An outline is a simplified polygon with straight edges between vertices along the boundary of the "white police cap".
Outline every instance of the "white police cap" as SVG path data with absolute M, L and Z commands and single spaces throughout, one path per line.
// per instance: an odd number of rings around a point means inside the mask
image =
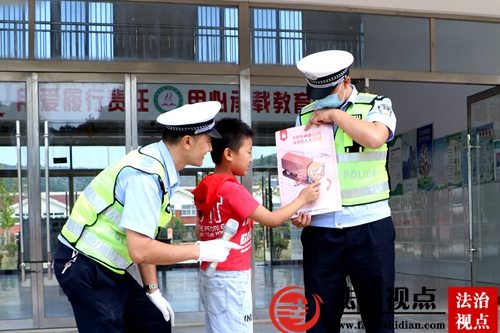
M 215 124 L 214 118 L 221 108 L 221 103 L 217 101 L 209 101 L 192 104 L 186 104 L 178 108 L 166 112 L 157 117 L 157 122 L 163 125 L 165 130 L 168 134 L 176 136 L 185 135 L 189 135 L 206 134 L 214 138 L 222 138 L 219 132 L 214 128 Z
M 346 51 L 338 50 L 328 50 L 309 55 L 300 60 L 297 64 L 297 68 L 306 75 L 307 85 L 307 93 L 310 98 L 317 100 L 324 98 L 332 92 L 339 83 L 343 81 L 349 75 L 349 67 L 353 62 L 354 58 L 352 54 Z

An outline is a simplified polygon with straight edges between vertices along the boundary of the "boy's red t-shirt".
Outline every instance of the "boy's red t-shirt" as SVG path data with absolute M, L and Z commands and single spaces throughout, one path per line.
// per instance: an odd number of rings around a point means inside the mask
M 227 174 L 214 174 L 205 177 L 193 191 L 196 206 L 201 213 L 201 217 L 199 217 L 200 239 L 202 241 L 212 240 L 222 237 L 223 228 L 227 221 L 231 218 L 239 222 L 239 226 L 237 232 L 230 240 L 242 246 L 241 250 L 231 250 L 227 260 L 218 264 L 217 270 L 246 270 L 250 269 L 252 240 L 251 229 L 253 223 L 249 217 L 251 213 L 255 211 L 260 204 L 252 196 L 245 187 L 238 183 L 234 176 Z M 201 269 L 204 269 L 210 264 L 207 262 L 201 262 Z

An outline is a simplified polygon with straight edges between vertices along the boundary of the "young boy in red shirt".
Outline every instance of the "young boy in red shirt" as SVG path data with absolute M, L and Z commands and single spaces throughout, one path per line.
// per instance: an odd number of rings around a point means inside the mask
M 200 295 L 205 311 L 206 333 L 219 332 L 253 332 L 251 282 L 251 248 L 253 243 L 251 235 L 252 220 L 269 227 L 279 226 L 291 218 L 303 206 L 319 198 L 319 183 L 314 183 L 304 188 L 296 199 L 286 206 L 272 212 L 257 202 L 244 186 L 239 183 L 235 176 L 245 176 L 252 162 L 252 148 L 255 131 L 242 121 L 236 118 L 224 118 L 217 122 L 215 128 L 221 135 L 222 139 L 212 139 L 212 149 L 211 156 L 215 166 L 214 174 L 206 176 L 193 191 L 195 203 L 199 212 L 199 220 L 196 227 L 197 236 L 202 241 L 221 238 L 225 224 L 231 218 L 239 222 L 236 234 L 232 237 L 231 241 L 241 245 L 243 249 L 231 251 L 226 261 L 218 263 L 217 269 L 212 277 L 205 276 L 204 271 L 210 263 L 202 261 L 199 282 Z M 299 213 L 304 227 L 310 222 L 311 216 Z

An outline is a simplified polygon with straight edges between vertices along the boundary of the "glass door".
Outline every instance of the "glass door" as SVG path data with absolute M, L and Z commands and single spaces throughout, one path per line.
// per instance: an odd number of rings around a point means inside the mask
M 9 329 L 28 327 L 32 326 L 35 320 L 34 311 L 35 301 L 31 292 L 33 284 L 32 276 L 29 272 L 32 268 L 30 264 L 32 254 L 29 250 L 30 236 L 29 224 L 28 171 L 27 154 L 28 138 L 26 86 L 26 77 L 22 74 L 17 75 L 12 73 L 1 76 L 9 81 L 0 82 L 0 226 L 0 326 Z
M 131 120 L 129 104 L 125 102 L 130 95 L 125 92 L 126 82 L 130 83 L 130 75 L 61 74 L 13 73 L 3 73 L 0 85 L 0 330 L 74 327 L 75 323 L 70 303 L 58 284 L 52 269 L 52 261 L 58 243 L 57 237 L 69 214 L 77 196 L 100 171 L 123 156 L 131 146 Z
M 254 244 L 254 260 L 257 265 L 267 265 L 272 264 L 273 254 L 272 248 L 273 238 L 273 229 L 262 225 L 258 223 L 255 223 L 253 232 Z M 253 166 L 253 183 L 257 183 L 256 189 L 254 192 L 254 197 L 261 202 L 264 207 L 271 211 L 273 211 L 280 208 L 280 203 L 273 199 L 273 189 L 271 186 L 271 178 L 267 168 L 260 168 Z
M 40 236 L 40 254 L 37 258 L 47 269 L 41 281 L 42 287 L 40 293 L 41 299 L 39 313 L 43 319 L 41 327 L 74 326 L 73 312 L 70 304 L 58 284 L 51 266 L 54 254 L 58 245 L 58 236 L 78 196 L 99 172 L 126 154 L 126 142 L 125 135 L 127 123 L 125 113 L 125 87 L 123 75 L 107 75 L 105 80 L 98 75 L 81 75 L 78 80 L 60 75 L 55 83 L 50 76 L 45 77 L 41 75 L 38 85 L 39 135 L 41 219 Z
M 496 87 L 468 97 L 468 143 L 467 151 L 468 155 L 469 195 L 469 254 L 471 265 L 471 286 L 500 286 L 500 235 L 500 224 L 498 202 L 500 195 L 500 87 Z

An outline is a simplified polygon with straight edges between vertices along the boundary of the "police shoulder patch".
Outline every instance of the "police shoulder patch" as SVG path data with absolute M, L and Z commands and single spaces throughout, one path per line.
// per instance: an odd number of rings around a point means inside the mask
M 388 104 L 380 104 L 379 103 L 378 108 L 379 113 L 380 113 L 386 116 L 391 116 L 392 112 L 392 107 Z

